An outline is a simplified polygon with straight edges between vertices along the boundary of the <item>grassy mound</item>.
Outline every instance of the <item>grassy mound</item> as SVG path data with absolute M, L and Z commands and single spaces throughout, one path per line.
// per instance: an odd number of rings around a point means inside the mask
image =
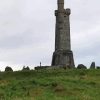
M 100 70 L 82 70 L 76 69 L 62 70 L 64 69 L 58 70 L 58 69 L 56 70 L 43 70 L 35 71 L 11 72 L 0 72 L 0 100 L 100 100 Z

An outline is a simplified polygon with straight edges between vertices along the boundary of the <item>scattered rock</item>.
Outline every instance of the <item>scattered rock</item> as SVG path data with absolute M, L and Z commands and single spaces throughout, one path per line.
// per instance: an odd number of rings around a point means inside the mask
M 65 91 L 65 88 L 61 85 L 57 85 L 55 88 L 55 92 L 60 92 Z

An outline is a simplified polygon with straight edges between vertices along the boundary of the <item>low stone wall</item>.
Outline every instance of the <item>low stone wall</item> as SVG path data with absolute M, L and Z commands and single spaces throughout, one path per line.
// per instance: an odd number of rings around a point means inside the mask
M 36 69 L 34 70 L 38 70 L 47 69 L 60 69 L 58 68 L 67 69 L 71 69 L 69 67 L 65 66 L 38 66 L 34 68 Z

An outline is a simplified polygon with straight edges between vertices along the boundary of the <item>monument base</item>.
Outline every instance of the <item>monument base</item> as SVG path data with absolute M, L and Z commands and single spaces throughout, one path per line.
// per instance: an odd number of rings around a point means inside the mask
M 73 52 L 69 50 L 58 50 L 54 52 L 53 55 L 52 62 L 52 66 L 60 66 L 65 67 L 63 66 L 70 68 L 75 68 L 75 66 L 73 56 Z

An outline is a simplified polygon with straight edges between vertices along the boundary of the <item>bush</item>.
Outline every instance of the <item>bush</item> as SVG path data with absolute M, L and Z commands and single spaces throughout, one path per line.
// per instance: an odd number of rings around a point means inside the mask
M 7 66 L 5 69 L 5 72 L 13 72 L 13 69 L 11 67 Z
M 100 69 L 100 66 L 97 66 L 97 69 Z
M 77 68 L 78 69 L 87 69 L 87 67 L 85 65 L 81 64 L 79 64 Z
M 22 71 L 30 71 L 30 68 L 27 66 L 26 68 L 24 65 Z

